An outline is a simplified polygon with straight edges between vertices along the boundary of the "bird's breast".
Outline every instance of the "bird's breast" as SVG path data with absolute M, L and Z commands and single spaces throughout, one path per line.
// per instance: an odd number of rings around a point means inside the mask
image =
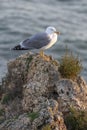
M 56 43 L 57 39 L 57 34 L 54 34 L 51 36 L 51 40 L 48 46 L 50 47 L 54 44 Z
M 45 46 L 41 49 L 47 49 L 54 45 L 56 43 L 57 39 L 57 34 L 54 34 L 50 36 L 50 40 L 51 39 L 49 43 L 47 43 L 49 44 Z
M 53 44 L 57 41 L 57 34 L 55 32 L 52 36 L 51 40 Z

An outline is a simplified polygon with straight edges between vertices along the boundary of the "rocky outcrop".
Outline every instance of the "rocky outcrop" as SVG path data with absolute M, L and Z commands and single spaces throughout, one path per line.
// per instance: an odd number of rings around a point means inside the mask
M 44 130 L 47 126 L 52 130 L 66 130 L 66 127 L 64 123 L 64 117 L 69 111 L 70 106 L 74 106 L 77 109 L 86 110 L 87 108 L 87 86 L 85 82 L 82 77 L 79 76 L 75 81 L 73 81 L 69 79 L 63 79 L 58 71 L 59 63 L 51 57 L 47 56 L 42 57 L 38 54 L 34 55 L 34 54 L 27 53 L 27 54 L 21 56 L 14 60 L 9 62 L 8 65 L 8 72 L 2 84 L 2 88 L 3 88 L 0 106 L 0 130 Z

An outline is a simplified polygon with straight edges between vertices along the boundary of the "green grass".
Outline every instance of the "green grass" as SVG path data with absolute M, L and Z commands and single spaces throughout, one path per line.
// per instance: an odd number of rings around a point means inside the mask
M 5 111 L 2 109 L 0 109 L 0 116 L 4 116 L 3 115 Z
M 5 94 L 3 98 L 1 103 L 4 104 L 8 103 L 9 101 L 13 99 L 13 97 L 8 93 L 9 94 Z
M 65 123 L 66 125 L 68 130 L 87 130 L 87 111 L 77 110 L 74 108 L 70 108 L 70 112 L 68 116 L 67 115 L 65 119 Z
M 33 113 L 28 113 L 28 117 L 32 120 L 30 121 L 35 121 L 33 120 L 39 117 L 39 113 L 37 112 L 31 112 Z
M 31 54 L 26 60 L 26 71 L 28 71 L 29 65 L 31 62 L 33 58 Z
M 60 72 L 62 77 L 65 78 L 71 79 L 74 80 L 80 73 L 82 69 L 82 65 L 80 60 L 78 56 L 74 56 L 71 52 L 70 54 L 66 49 L 66 51 L 65 55 L 61 58 L 60 64 L 59 71 Z
M 16 115 L 14 118 L 15 120 L 19 118 L 19 115 Z
M 53 130 L 51 129 L 49 124 L 45 125 L 42 129 L 43 130 Z

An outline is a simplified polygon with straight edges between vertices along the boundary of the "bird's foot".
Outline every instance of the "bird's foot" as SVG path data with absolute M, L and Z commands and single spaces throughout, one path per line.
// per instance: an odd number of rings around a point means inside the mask
M 43 50 L 41 50 L 39 54 L 41 58 L 42 58 L 46 61 L 50 61 L 52 59 L 50 57 L 44 54 Z

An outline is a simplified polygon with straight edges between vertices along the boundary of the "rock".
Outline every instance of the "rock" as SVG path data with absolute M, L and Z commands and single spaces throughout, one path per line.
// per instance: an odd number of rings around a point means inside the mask
M 75 81 L 73 81 L 69 79 L 63 79 L 60 74 L 58 70 L 59 64 L 56 60 L 52 59 L 52 57 L 46 56 L 42 57 L 38 54 L 33 54 L 27 53 L 8 63 L 8 72 L 3 83 L 2 84 L 3 92 L 1 98 L 0 110 L 4 110 L 5 111 L 1 111 L 0 122 L 0 130 L 37 130 L 43 130 L 43 129 L 46 125 L 50 127 L 53 130 L 66 130 L 66 127 L 64 123 L 64 117 L 69 111 L 70 106 L 74 106 L 77 109 L 86 110 L 87 108 L 87 87 L 86 83 L 83 79 L 83 78 L 79 76 Z
M 52 99 L 47 100 L 49 99 L 45 100 L 47 101 L 41 103 L 41 108 L 40 106 L 41 109 L 39 111 L 39 118 L 38 118 L 33 121 L 33 123 L 32 127 L 33 125 L 32 129 L 38 128 L 42 129 L 39 127 L 44 125 L 42 124 L 49 124 L 52 129 L 57 130 L 55 128 L 61 129 L 60 128 L 62 129 L 60 130 L 66 130 L 66 126 L 65 126 L 62 113 L 59 111 L 58 110 L 58 105 L 57 101 L 56 101 Z M 56 116 L 56 121 L 55 119 Z
M 73 81 L 69 79 L 63 79 L 59 80 L 56 84 L 55 90 L 59 96 L 58 99 L 59 107 L 62 112 L 66 112 L 68 111 L 70 106 L 73 106 L 77 108 L 75 109 L 79 109 L 86 110 L 87 108 L 87 87 L 86 82 L 85 84 L 83 78 L 79 77 L 78 77 L 77 81 Z M 80 81 L 80 85 L 79 83 Z
M 14 119 L 9 119 L 5 121 L 3 121 L 5 122 L 0 125 L 0 130 L 31 130 L 31 126 L 30 128 L 31 125 L 30 120 L 27 116 L 27 114 L 22 114 L 24 115 L 20 115 L 17 120 L 16 118 Z

